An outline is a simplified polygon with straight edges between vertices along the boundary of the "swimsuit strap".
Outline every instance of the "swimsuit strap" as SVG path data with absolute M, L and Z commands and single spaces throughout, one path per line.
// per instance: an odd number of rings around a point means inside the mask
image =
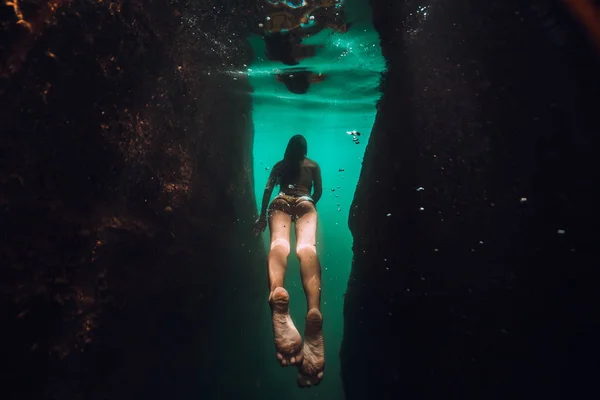
M 302 185 L 291 184 L 286 187 L 290 189 L 300 190 L 304 190 L 304 191 L 308 192 L 308 188 L 307 187 Z

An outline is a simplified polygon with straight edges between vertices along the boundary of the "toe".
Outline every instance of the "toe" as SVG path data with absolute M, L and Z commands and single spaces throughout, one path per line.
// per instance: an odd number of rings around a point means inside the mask
M 286 366 L 288 365 L 288 360 L 284 359 L 281 360 L 281 365 L 285 367 Z
M 300 387 L 307 387 L 316 386 L 320 384 L 322 380 L 323 376 L 323 371 L 321 371 L 316 375 L 312 376 L 304 375 L 301 373 L 299 373 L 297 378 L 297 382 Z
M 303 361 L 303 355 L 302 353 L 298 353 L 295 358 L 296 360 L 295 366 L 296 365 L 301 365 Z
M 312 386 L 316 386 L 319 385 L 322 379 L 317 375 L 310 378 L 310 382 Z
M 306 377 L 301 374 L 298 374 L 297 382 L 299 387 L 305 387 L 309 386 L 309 382 L 307 381 Z
M 277 359 L 280 361 L 284 360 L 283 359 L 283 358 L 282 354 L 278 352 L 277 354 L 276 352 Z

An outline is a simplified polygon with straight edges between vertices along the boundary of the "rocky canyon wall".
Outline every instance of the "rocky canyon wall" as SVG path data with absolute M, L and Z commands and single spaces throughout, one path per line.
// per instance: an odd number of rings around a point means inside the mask
M 218 389 L 228 379 L 244 384 L 244 371 L 223 373 L 223 369 L 242 352 L 252 359 L 249 333 L 232 342 L 223 332 L 232 332 L 255 319 L 265 271 L 248 266 L 262 264 L 261 242 L 250 235 L 255 208 L 251 165 L 252 127 L 250 89 L 246 79 L 234 74 L 253 58 L 244 38 L 247 27 L 229 4 L 206 1 L 31 1 L 2 2 L 0 63 L 0 321 L 2 342 L 3 398 L 67 399 L 184 398 Z M 224 313 L 223 299 L 228 300 L 229 313 Z
M 599 146 L 597 108 L 600 85 L 598 60 L 583 30 L 562 7 L 563 2 L 399 1 L 371 1 L 375 24 L 389 68 L 382 81 L 382 95 L 349 220 L 354 239 L 354 260 L 345 300 L 345 327 L 341 357 L 347 399 L 444 399 L 565 398 L 597 392 L 590 379 L 598 370 L 591 361 L 599 354 L 594 336 L 598 333 L 597 254 L 594 250 L 598 175 L 594 154 Z

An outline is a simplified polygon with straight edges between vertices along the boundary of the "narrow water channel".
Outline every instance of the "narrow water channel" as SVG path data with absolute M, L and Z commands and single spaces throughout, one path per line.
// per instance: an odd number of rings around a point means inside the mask
M 258 377 L 258 383 L 264 390 L 264 399 L 284 398 L 289 399 L 319 398 L 338 399 L 343 398 L 339 358 L 343 329 L 343 302 L 352 260 L 352 237 L 348 227 L 349 210 L 361 169 L 362 159 L 376 115 L 376 103 L 380 96 L 379 83 L 385 64 L 379 44 L 379 37 L 372 25 L 368 1 L 347 0 L 337 9 L 345 14 L 348 30 L 343 32 L 328 28 L 302 39 L 302 45 L 315 46 L 316 52 L 313 56 L 301 59 L 297 65 L 290 66 L 267 57 L 265 40 L 257 36 L 250 38 L 256 59 L 247 68 L 253 90 L 254 156 L 255 188 L 258 207 L 271 167 L 282 158 L 288 140 L 295 134 L 304 134 L 308 143 L 308 157 L 318 162 L 322 169 L 324 193 L 318 204 L 319 222 L 317 233 L 317 249 L 322 265 L 322 309 L 325 321 L 326 370 L 324 380 L 318 387 L 302 391 L 296 386 L 296 368 L 282 369 L 275 360 L 271 342 L 272 335 L 269 308 L 265 297 L 263 318 L 260 322 L 266 343 L 263 363 L 271 366 L 266 369 L 268 376 Z M 294 237 L 293 232 L 291 238 L 292 245 L 285 285 L 291 296 L 291 313 L 298 330 L 303 331 L 306 305 L 299 273 L 299 263 L 294 254 Z M 296 77 L 300 73 L 309 73 L 316 77 L 305 93 L 293 93 L 286 85 L 283 79 Z M 268 228 L 263 234 L 266 252 L 269 248 Z

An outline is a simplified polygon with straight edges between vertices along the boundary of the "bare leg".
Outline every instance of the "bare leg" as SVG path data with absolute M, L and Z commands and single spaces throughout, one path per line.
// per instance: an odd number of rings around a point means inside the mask
M 324 366 L 324 343 L 322 331 L 323 320 L 320 310 L 321 278 L 321 268 L 316 249 L 317 211 L 311 202 L 306 201 L 297 205 L 295 211 L 298 216 L 296 223 L 296 231 L 297 241 L 296 252 L 301 264 L 301 274 L 304 288 L 307 299 L 308 312 L 306 318 L 306 325 L 304 337 L 303 356 L 303 361 L 299 368 L 298 383 L 301 387 L 317 385 L 322 381 Z
M 268 265 L 269 283 L 270 295 L 278 287 L 283 287 L 287 263 L 287 259 L 290 253 L 290 236 L 291 216 L 283 210 L 276 208 L 274 203 L 269 213 L 269 226 L 271 243 L 268 258 Z
M 301 363 L 302 359 L 301 349 L 302 345 L 302 339 L 289 314 L 289 294 L 283 287 L 288 255 L 290 251 L 290 243 L 289 239 L 290 233 L 291 218 L 285 209 L 286 203 L 275 200 L 269 214 L 269 222 L 271 238 L 271 244 L 268 259 L 268 269 L 270 293 L 269 302 L 271 306 L 274 337 L 277 357 L 282 366 Z
M 298 216 L 296 223 L 296 234 L 297 240 L 296 251 L 301 267 L 300 271 L 307 300 L 307 310 L 315 309 L 320 310 L 321 282 L 321 265 L 316 250 L 317 211 L 311 202 L 305 201 L 296 206 L 295 210 Z

